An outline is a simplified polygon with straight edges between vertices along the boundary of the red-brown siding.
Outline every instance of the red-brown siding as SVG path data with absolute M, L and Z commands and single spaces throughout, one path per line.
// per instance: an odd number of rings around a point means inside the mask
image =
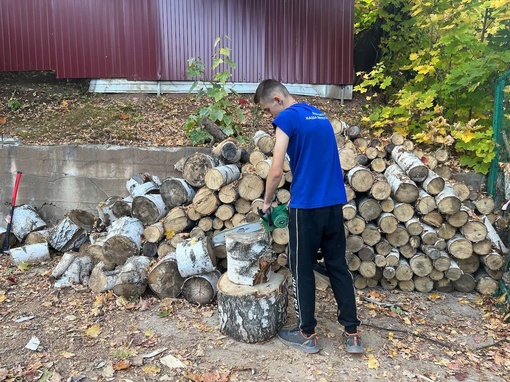
M 174 81 L 187 80 L 186 71 L 188 57 L 201 57 L 209 68 L 214 50 L 214 39 L 228 35 L 229 40 L 223 40 L 222 44 L 231 48 L 233 61 L 238 65 L 232 80 L 236 82 L 257 82 L 263 78 L 272 77 L 287 83 L 332 84 L 353 84 L 353 0 L 95 0 L 1 0 L 0 5 L 0 71 L 54 70 L 58 78 L 126 78 L 132 80 L 157 80 Z

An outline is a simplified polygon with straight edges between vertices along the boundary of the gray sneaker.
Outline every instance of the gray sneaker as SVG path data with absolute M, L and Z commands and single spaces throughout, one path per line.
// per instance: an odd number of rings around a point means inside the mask
M 320 349 L 317 342 L 318 338 L 315 333 L 311 335 L 307 336 L 298 329 L 283 329 L 278 332 L 278 336 L 281 341 L 287 345 L 294 348 L 298 349 L 307 353 L 317 353 Z
M 359 332 L 355 333 L 351 334 L 347 333 L 343 333 L 346 338 L 346 349 L 348 353 L 355 354 L 360 354 L 364 353 L 364 350 L 363 350 L 361 338 Z

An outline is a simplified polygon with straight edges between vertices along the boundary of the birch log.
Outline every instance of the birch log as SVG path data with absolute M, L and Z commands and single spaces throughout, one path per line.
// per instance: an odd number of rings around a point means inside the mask
M 212 157 L 206 154 L 200 153 L 195 153 L 187 158 L 185 162 L 184 162 L 182 174 L 187 183 L 194 187 L 199 188 L 205 186 L 205 175 L 207 171 L 211 168 L 215 167 L 217 164 L 216 160 Z
M 164 179 L 160 187 L 160 193 L 164 202 L 166 206 L 169 210 L 175 207 L 190 204 L 192 201 L 196 193 L 195 189 L 188 183 L 187 183 L 185 179 L 173 177 L 168 178 Z
M 53 229 L 49 239 L 49 243 L 55 250 L 63 252 L 73 250 L 78 250 L 81 245 L 87 240 L 88 233 L 91 232 L 94 224 L 95 218 L 91 213 L 80 209 L 76 209 L 70 211 L 58 225 Z
M 31 232 L 39 230 L 47 227 L 46 222 L 42 219 L 37 211 L 33 206 L 27 204 L 16 206 L 13 214 L 11 224 L 12 222 L 11 231 L 16 237 L 20 242 L 24 240 L 27 235 Z
M 113 286 L 113 290 L 116 295 L 128 298 L 139 298 L 145 291 L 147 287 L 147 269 L 151 260 L 145 256 L 134 256 L 129 258 L 128 258 L 122 266 Z
M 240 178 L 241 174 L 239 168 L 234 163 L 229 165 L 219 166 L 208 169 L 205 175 L 205 185 L 209 188 L 213 190 L 218 190 L 222 187 Z
M 402 170 L 398 164 L 393 164 L 388 167 L 384 173 L 384 177 L 385 176 L 392 189 L 393 197 L 397 202 L 411 203 L 415 202 L 418 198 L 419 194 L 419 189 L 414 181 L 412 181 L 406 173 Z
M 113 222 L 109 229 L 103 245 L 103 253 L 105 258 L 111 263 L 115 265 L 123 265 L 127 259 L 140 253 L 142 241 L 141 237 L 143 233 L 143 223 L 138 219 L 130 217 L 123 217 Z
M 160 219 L 167 213 L 167 209 L 165 204 L 162 198 L 161 194 L 148 194 L 134 197 L 132 204 L 132 217 L 138 219 L 145 225 L 150 225 L 156 223 Z
M 429 173 L 429 170 L 418 157 L 411 152 L 406 151 L 402 146 L 395 146 L 391 153 L 392 157 L 395 161 L 409 177 L 412 181 L 417 182 L 423 182 L 427 177 Z

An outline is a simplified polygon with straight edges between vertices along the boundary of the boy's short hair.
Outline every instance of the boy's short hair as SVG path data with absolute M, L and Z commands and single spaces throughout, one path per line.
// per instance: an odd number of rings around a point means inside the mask
M 276 80 L 272 79 L 265 79 L 259 84 L 257 88 L 253 99 L 255 104 L 259 104 L 262 99 L 266 99 L 275 93 L 278 92 L 282 93 L 286 98 L 289 94 L 287 89 L 283 84 Z

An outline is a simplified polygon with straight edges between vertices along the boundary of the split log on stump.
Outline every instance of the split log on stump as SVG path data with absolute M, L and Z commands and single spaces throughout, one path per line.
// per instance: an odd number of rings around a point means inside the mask
M 132 299 L 140 297 L 145 291 L 148 283 L 147 278 L 147 269 L 151 261 L 151 259 L 145 256 L 132 256 L 126 260 L 126 262 L 122 265 L 113 287 L 113 292 L 117 295 Z
M 228 276 L 225 272 L 220 278 L 218 284 L 218 296 L 217 300 L 220 332 L 238 341 L 250 343 L 263 342 L 273 337 L 284 325 L 287 317 L 288 295 L 288 288 L 287 279 L 282 273 L 271 273 L 267 283 L 252 286 L 236 284 L 229 280 Z
M 437 207 L 440 212 L 444 214 L 453 214 L 460 211 L 461 206 L 461 202 L 457 195 L 455 190 L 451 184 L 447 183 L 444 188 L 440 193 L 435 196 Z
M 147 242 L 152 243 L 158 243 L 163 239 L 165 232 L 165 231 L 162 221 L 157 222 L 144 228 L 143 235 L 143 237 Z
M 417 212 L 422 215 L 426 215 L 432 212 L 437 209 L 437 205 L 435 199 L 423 189 L 421 189 L 420 188 L 418 197 L 414 205 L 416 209 Z
M 189 184 L 194 187 L 201 187 L 205 186 L 205 176 L 208 170 L 216 166 L 217 164 L 216 160 L 211 156 L 206 154 L 200 153 L 195 153 L 187 158 L 184 163 L 182 172 L 184 180 Z
M 195 189 L 184 179 L 180 178 L 171 177 L 164 179 L 160 187 L 160 193 L 163 200 L 166 206 L 169 210 L 175 207 L 190 204 L 192 201 L 196 193 Z
M 27 235 L 31 232 L 39 230 L 47 227 L 46 223 L 40 216 L 36 209 L 30 205 L 25 204 L 25 205 L 16 206 L 12 218 L 11 232 L 13 233 L 20 242 L 24 240 Z
M 472 274 L 464 273 L 458 280 L 452 281 L 452 282 L 454 289 L 460 292 L 470 293 L 474 291 L 476 287 L 476 282 L 474 277 Z
M 457 259 L 466 259 L 470 257 L 473 253 L 473 247 L 471 242 L 460 234 L 456 234 L 453 238 L 447 241 L 447 249 L 450 254 Z
M 238 141 L 233 138 L 227 138 L 221 142 L 216 146 L 212 150 L 212 154 L 220 161 L 225 163 L 234 164 L 241 160 L 242 150 L 238 145 Z
M 394 199 L 398 202 L 413 203 L 418 199 L 419 195 L 419 189 L 414 181 L 412 181 L 406 173 L 402 169 L 398 164 L 393 164 L 388 167 L 384 173 L 384 175 L 390 185 L 392 189 Z
M 488 232 L 487 228 L 483 221 L 479 219 L 470 218 L 460 229 L 461 234 L 467 239 L 471 241 L 472 243 L 476 243 L 486 239 Z
M 176 258 L 179 272 L 183 278 L 195 275 L 214 271 L 216 266 L 216 259 L 214 255 L 207 236 L 202 238 L 196 238 L 186 239 L 178 243 L 176 247 Z
M 274 147 L 275 143 L 272 137 L 267 133 L 261 130 L 257 130 L 254 135 L 252 139 L 254 146 L 258 148 L 262 153 L 267 154 L 271 153 Z
M 58 251 L 66 252 L 64 251 L 78 250 L 81 245 L 86 242 L 88 235 L 92 230 L 94 224 L 95 218 L 91 213 L 80 209 L 76 209 L 70 211 L 65 217 L 53 230 L 49 239 L 49 243 L 51 247 Z
M 51 276 L 53 280 L 55 280 L 54 286 L 57 288 L 68 287 L 77 284 L 88 285 L 89 280 L 93 265 L 92 258 L 89 256 L 78 256 L 74 253 L 66 252 L 62 257 L 60 262 L 58 263 Z
M 382 211 L 380 205 L 378 201 L 372 198 L 368 197 L 360 197 L 357 202 L 357 208 L 359 215 L 367 221 L 371 221 L 376 219 Z
M 126 201 L 120 196 L 111 196 L 106 199 L 98 204 L 96 208 L 100 220 L 104 226 L 110 226 L 114 221 L 123 216 L 131 216 L 131 201 Z
M 240 178 L 241 174 L 238 166 L 234 164 L 230 164 L 228 165 L 220 166 L 208 169 L 205 175 L 205 185 L 209 188 L 213 190 L 218 190 L 222 187 L 226 185 L 231 183 Z
M 268 275 L 270 266 L 276 260 L 269 242 L 267 233 L 265 231 L 243 232 L 230 231 L 226 233 L 226 246 L 228 266 L 227 273 L 230 280 L 234 283 L 253 286 L 268 281 Z
M 366 192 L 370 190 L 372 186 L 374 181 L 374 177 L 369 169 L 363 166 L 358 165 L 353 168 L 349 170 L 346 176 L 349 184 L 354 191 L 359 192 Z
M 167 213 L 167 209 L 165 204 L 160 194 L 148 194 L 134 197 L 132 204 L 132 217 L 139 219 L 144 225 L 150 225 L 156 223 L 160 219 Z
M 141 221 L 132 217 L 123 217 L 113 222 L 109 229 L 103 245 L 103 254 L 105 259 L 109 264 L 106 264 L 108 269 L 112 269 L 108 266 L 111 264 L 116 265 L 123 265 L 129 257 L 138 255 L 140 252 L 142 242 L 141 235 L 142 237 L 144 227 Z
M 265 188 L 264 182 L 258 175 L 254 174 L 243 174 L 239 182 L 238 187 L 239 196 L 247 200 L 252 201 L 258 198 L 260 198 L 264 191 L 264 186 Z
M 474 202 L 477 211 L 482 215 L 488 215 L 493 212 L 495 205 L 493 198 L 489 196 L 487 197 L 480 198 L 475 201 Z
M 429 169 L 427 176 L 421 184 L 421 188 L 429 194 L 433 196 L 438 194 L 444 189 L 445 185 L 445 180 L 433 171 Z
M 434 287 L 434 281 L 427 277 L 420 276 L 416 276 L 413 278 L 415 289 L 420 292 L 427 293 L 432 291 Z
M 459 279 L 464 273 L 460 268 L 457 263 L 454 259 L 450 258 L 450 265 L 448 269 L 444 272 L 446 278 L 447 278 L 452 281 L 455 281 Z
M 373 183 L 369 192 L 369 196 L 376 200 L 381 201 L 386 199 L 391 196 L 391 187 L 385 177 L 381 174 L 375 174 L 373 177 Z
M 212 190 L 207 187 L 201 187 L 197 192 L 194 198 L 191 206 L 195 209 L 195 211 L 201 215 L 197 220 L 201 217 L 210 215 L 214 213 L 220 204 L 216 193 Z M 188 212 L 188 217 L 190 217 Z
M 99 262 L 93 267 L 89 280 L 88 285 L 91 290 L 96 293 L 102 293 L 109 290 L 112 290 L 115 284 L 118 275 L 120 271 L 120 267 L 112 270 L 105 270 L 105 266 L 103 262 Z
M 392 151 L 391 154 L 392 157 L 399 166 L 409 177 L 412 181 L 417 182 L 423 182 L 427 177 L 429 173 L 429 170 L 417 156 L 411 152 L 407 151 L 401 146 L 395 146 Z
M 12 264 L 16 265 L 22 262 L 29 263 L 39 263 L 45 261 L 50 260 L 50 255 L 48 245 L 48 243 L 36 243 L 13 248 L 9 249 L 9 254 L 11 258 Z
M 184 280 L 181 291 L 183 296 L 188 302 L 193 304 L 204 305 L 212 303 L 217 293 L 217 285 L 222 272 L 213 269 L 213 271 L 195 275 L 188 277 Z
M 474 275 L 476 285 L 475 289 L 481 294 L 487 296 L 492 296 L 498 290 L 499 286 L 498 282 L 495 280 L 483 270 L 481 270 Z

